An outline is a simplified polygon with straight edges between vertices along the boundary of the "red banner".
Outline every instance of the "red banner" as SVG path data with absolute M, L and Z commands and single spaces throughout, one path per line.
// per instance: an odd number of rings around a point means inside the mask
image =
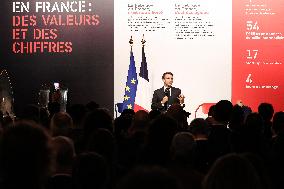
M 249 105 L 255 112 L 260 102 L 267 102 L 273 104 L 276 111 L 284 110 L 284 84 L 284 71 L 283 67 L 284 61 L 284 12 L 284 1 L 266 0 L 235 0 L 233 3 L 233 26 L 232 81 L 232 102 L 234 103 L 238 100 L 242 100 L 244 104 Z

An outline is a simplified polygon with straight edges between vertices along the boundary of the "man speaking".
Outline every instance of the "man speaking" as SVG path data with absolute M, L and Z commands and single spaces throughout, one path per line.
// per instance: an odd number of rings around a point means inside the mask
M 166 111 L 172 104 L 176 104 L 177 103 L 183 105 L 184 105 L 184 97 L 181 93 L 181 90 L 178 88 L 172 87 L 173 79 L 173 73 L 169 72 L 165 72 L 162 76 L 162 79 L 164 83 L 164 85 L 162 88 L 155 90 L 153 96 L 152 100 L 151 109 L 154 110 Z

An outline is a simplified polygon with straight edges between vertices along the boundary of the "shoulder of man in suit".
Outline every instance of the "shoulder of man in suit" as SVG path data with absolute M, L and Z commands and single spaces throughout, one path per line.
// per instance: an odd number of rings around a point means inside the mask
M 175 87 L 171 87 L 172 90 L 180 90 L 180 89 Z
M 157 88 L 159 89 L 154 90 L 154 93 L 159 93 L 164 91 L 163 87 L 161 88 Z

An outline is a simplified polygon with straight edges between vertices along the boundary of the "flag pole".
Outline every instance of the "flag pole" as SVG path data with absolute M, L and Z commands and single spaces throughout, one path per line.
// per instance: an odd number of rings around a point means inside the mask
M 132 35 L 129 41 L 130 46 L 131 48 L 131 52 L 132 50 L 133 42 Z
M 143 47 L 144 45 L 145 47 L 146 40 L 144 38 L 144 34 L 143 34 L 141 42 Z

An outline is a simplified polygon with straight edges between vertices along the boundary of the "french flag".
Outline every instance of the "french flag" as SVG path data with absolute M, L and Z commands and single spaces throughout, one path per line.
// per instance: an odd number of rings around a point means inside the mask
M 146 45 L 143 43 L 147 42 L 143 39 L 142 40 L 142 59 L 140 68 L 140 72 L 138 78 L 138 83 L 137 90 L 134 107 L 134 111 L 136 112 L 140 110 L 144 110 L 148 112 L 151 110 L 151 101 L 153 92 L 152 92 L 149 81 L 149 77 L 147 65 L 147 61 L 146 59 L 144 47 Z

